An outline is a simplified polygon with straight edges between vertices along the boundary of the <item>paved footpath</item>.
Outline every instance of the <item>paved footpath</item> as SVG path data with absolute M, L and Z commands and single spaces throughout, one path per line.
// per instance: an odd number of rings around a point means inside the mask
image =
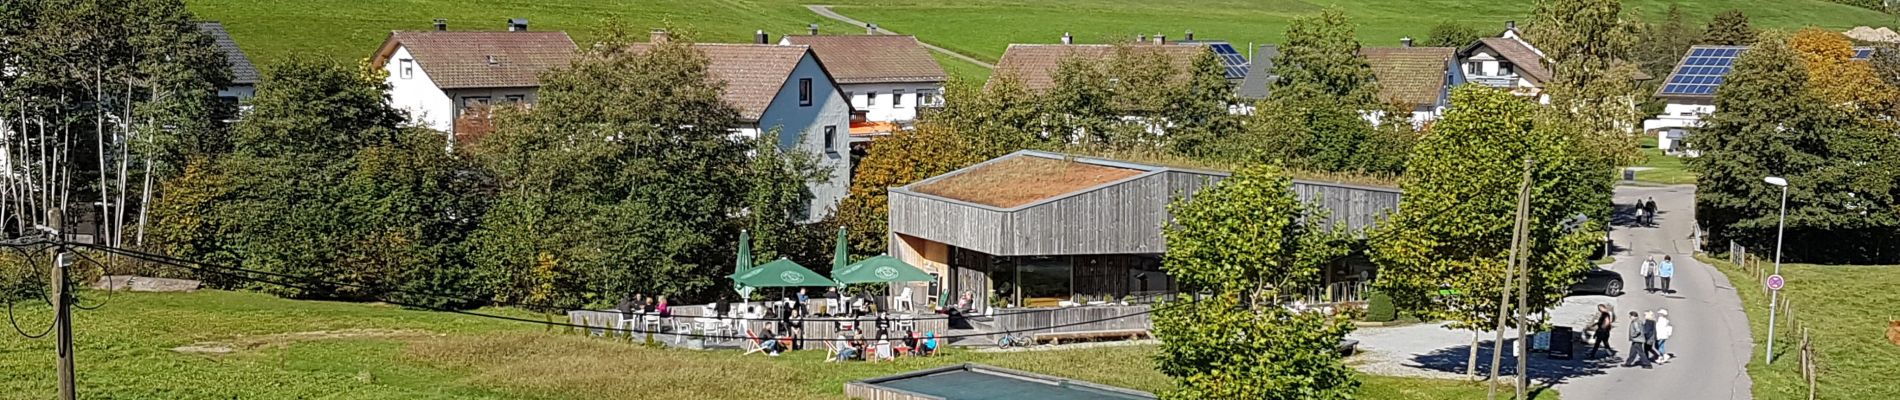
M 1694 193 L 1693 186 L 1643 187 L 1619 186 L 1614 199 L 1619 205 L 1617 227 L 1611 234 L 1618 248 L 1612 268 L 1623 275 L 1627 292 L 1619 297 L 1574 296 L 1550 312 L 1553 323 L 1580 329 L 1591 322 L 1596 304 L 1611 303 L 1617 311 L 1618 323 L 1611 335 L 1617 358 L 1605 355 L 1585 360 L 1589 349 L 1580 347 L 1574 360 L 1552 360 L 1540 357 L 1529 360 L 1531 377 L 1539 384 L 1553 386 L 1567 399 L 1648 399 L 1689 400 L 1750 399 L 1750 382 L 1744 367 L 1752 349 L 1746 318 L 1733 285 L 1718 271 L 1693 259 Z M 1350 361 L 1359 370 L 1372 374 L 1460 379 L 1465 368 L 1471 332 L 1445 329 L 1434 324 L 1383 328 L 1362 328 L 1350 336 L 1361 341 L 1365 354 Z M 1618 365 L 1629 345 L 1626 339 L 1627 311 L 1667 308 L 1676 332 L 1667 347 L 1677 358 L 1653 369 L 1623 368 Z M 1678 266 L 1672 294 L 1645 294 L 1639 270 L 1642 257 L 1670 255 Z M 1631 227 L 1628 220 L 1632 212 L 1625 206 L 1650 197 L 1658 203 L 1659 213 L 1655 227 Z M 1479 372 L 1488 372 L 1493 332 L 1481 334 Z M 1501 366 L 1505 373 L 1514 375 L 1515 358 L 1507 353 Z
M 821 16 L 853 25 L 862 27 L 868 24 L 833 11 L 830 5 L 806 5 L 807 9 Z M 995 65 L 960 53 L 919 40 L 922 45 L 930 50 L 980 66 L 987 69 L 996 69 Z M 878 34 L 896 35 L 896 32 L 880 28 Z

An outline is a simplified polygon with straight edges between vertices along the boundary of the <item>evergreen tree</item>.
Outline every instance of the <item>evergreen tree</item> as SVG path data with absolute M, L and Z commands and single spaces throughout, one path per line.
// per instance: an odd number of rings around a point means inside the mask
M 1400 184 L 1406 194 L 1396 214 L 1367 234 L 1372 260 L 1383 268 L 1375 284 L 1380 292 L 1390 296 L 1398 308 L 1416 315 L 1450 321 L 1447 327 L 1474 331 L 1467 375 L 1476 372 L 1477 331 L 1492 329 L 1499 311 L 1499 301 L 1511 241 L 1517 198 L 1526 158 L 1534 159 L 1531 195 L 1529 310 L 1543 310 L 1560 302 L 1568 287 L 1588 268 L 1590 251 L 1598 245 L 1603 232 L 1589 225 L 1572 231 L 1562 225 L 1579 214 L 1593 214 L 1602 207 L 1591 182 L 1603 172 L 1587 164 L 1568 138 L 1549 130 L 1534 129 L 1537 106 L 1499 90 L 1468 85 L 1454 90 L 1450 110 L 1419 143 Z
M 1662 22 L 1642 27 L 1640 39 L 1635 60 L 1643 72 L 1653 77 L 1662 77 L 1667 76 L 1701 34 L 1685 21 L 1683 10 L 1677 4 L 1671 4 Z
M 1771 246 L 1776 241 L 1782 189 L 1760 181 L 1770 175 L 1787 179 L 1786 259 L 1794 261 L 1831 262 L 1891 262 L 1900 256 L 1900 249 L 1891 239 L 1900 223 L 1894 211 L 1896 175 L 1893 168 L 1900 153 L 1891 121 L 1877 118 L 1855 118 L 1852 109 L 1819 98 L 1830 91 L 1816 90 L 1804 58 L 1825 58 L 1818 54 L 1802 54 L 1790 46 L 1788 37 L 1766 36 L 1742 55 L 1715 96 L 1716 111 L 1688 141 L 1703 153 L 1689 164 L 1699 174 L 1696 217 L 1709 231 L 1712 244 L 1733 240 L 1752 247 Z
M 1748 46 L 1755 42 L 1759 33 L 1752 27 L 1746 15 L 1739 9 L 1729 9 L 1719 13 L 1708 23 L 1700 40 L 1700 44 L 1739 46 Z

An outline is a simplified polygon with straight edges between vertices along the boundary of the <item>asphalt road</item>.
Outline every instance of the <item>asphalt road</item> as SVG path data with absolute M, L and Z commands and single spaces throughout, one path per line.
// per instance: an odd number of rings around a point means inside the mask
M 1620 216 L 1628 216 L 1627 207 L 1638 199 L 1654 198 L 1659 210 L 1654 227 L 1632 227 L 1622 217 L 1611 238 L 1619 246 L 1614 269 L 1623 275 L 1627 292 L 1614 300 L 1619 319 L 1611 340 L 1621 357 L 1628 346 L 1625 329 L 1629 310 L 1668 309 L 1675 331 L 1666 348 L 1677 358 L 1653 369 L 1607 367 L 1599 374 L 1580 375 L 1555 385 L 1565 399 L 1665 399 L 1670 400 L 1751 399 L 1751 382 L 1744 369 L 1752 350 L 1748 324 L 1735 288 L 1720 272 L 1694 259 L 1691 235 L 1694 229 L 1694 186 L 1658 187 L 1623 186 L 1615 194 Z M 1645 294 L 1639 268 L 1644 256 L 1671 256 L 1677 266 L 1671 294 Z

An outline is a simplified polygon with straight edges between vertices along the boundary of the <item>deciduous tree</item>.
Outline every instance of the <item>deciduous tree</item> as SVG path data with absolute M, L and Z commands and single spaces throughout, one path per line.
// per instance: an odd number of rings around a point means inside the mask
M 1358 385 L 1334 348 L 1352 326 L 1341 317 L 1289 310 L 1284 305 L 1296 294 L 1315 285 L 1323 265 L 1346 254 L 1344 228 L 1327 229 L 1318 222 L 1325 217 L 1293 196 L 1290 180 L 1275 167 L 1249 166 L 1189 199 L 1178 200 L 1169 207 L 1173 219 L 1164 232 L 1169 246 L 1162 265 L 1187 291 L 1212 294 L 1201 298 L 1183 298 L 1159 306 L 1155 326 L 1163 347 L 1156 360 L 1162 372 L 1176 379 L 1176 390 L 1164 393 L 1164 399 L 1348 399 Z
M 1534 158 L 1529 251 L 1529 310 L 1543 310 L 1560 301 L 1568 286 L 1590 266 L 1587 259 L 1603 232 L 1588 226 L 1573 230 L 1562 227 L 1565 221 L 1601 208 L 1591 183 L 1602 171 L 1589 166 L 1567 138 L 1552 131 L 1534 129 L 1536 106 L 1497 89 L 1463 86 L 1453 91 L 1452 106 L 1417 146 L 1401 185 L 1406 194 L 1396 214 L 1369 233 L 1370 255 L 1382 269 L 1375 285 L 1403 310 L 1416 315 L 1447 320 L 1450 328 L 1474 330 L 1469 375 L 1475 370 L 1477 332 L 1495 324 L 1512 233 L 1517 191 L 1522 179 L 1525 158 Z
M 1745 46 L 1753 44 L 1757 39 L 1759 32 L 1751 26 L 1749 20 L 1741 9 L 1729 9 L 1716 14 L 1706 27 L 1700 39 L 1699 44 L 1739 46 Z

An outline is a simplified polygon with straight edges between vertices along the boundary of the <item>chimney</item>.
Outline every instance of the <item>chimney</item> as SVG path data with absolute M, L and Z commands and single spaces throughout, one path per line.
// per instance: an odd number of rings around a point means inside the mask
M 433 25 L 436 31 L 447 31 L 447 19 L 437 18 L 433 20 Z
M 757 30 L 755 33 L 755 39 L 757 44 L 769 44 L 769 35 L 762 30 Z
M 1184 40 L 1189 41 L 1193 41 L 1194 39 L 1194 32 L 1191 30 L 1187 30 L 1185 33 Z
M 1154 37 L 1154 44 L 1159 45 L 1166 44 L 1165 35 L 1157 33 Z
M 1143 34 L 1138 34 L 1137 37 L 1136 44 L 1139 44 L 1147 41 L 1147 35 Z
M 1408 36 L 1400 39 L 1401 46 L 1409 48 L 1414 46 L 1414 39 Z
M 1066 45 L 1073 44 L 1073 38 L 1070 32 L 1065 32 L 1061 38 L 1061 43 Z
M 528 19 L 516 18 L 508 20 L 508 30 L 512 32 L 527 31 L 528 29 Z
M 873 35 L 878 34 L 878 28 L 877 24 L 873 23 L 867 23 L 866 25 L 867 31 L 867 35 Z
M 1507 30 L 1511 30 L 1513 31 L 1517 29 L 1517 25 L 1516 25 L 1515 21 L 1507 21 Z
M 663 29 L 655 29 L 650 32 L 649 42 L 653 44 L 658 44 L 667 43 L 670 39 L 670 33 Z
M 813 23 L 808 25 L 808 29 L 809 35 L 815 36 L 819 34 L 819 24 Z

